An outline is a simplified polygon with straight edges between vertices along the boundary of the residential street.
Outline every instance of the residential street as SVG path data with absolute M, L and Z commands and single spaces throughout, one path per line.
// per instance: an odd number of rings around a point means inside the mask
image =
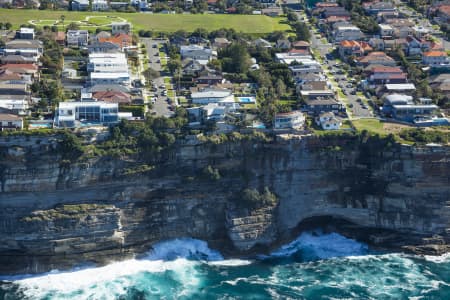
M 339 93 L 338 99 L 342 101 L 346 105 L 348 114 L 350 119 L 355 118 L 369 118 L 374 117 L 370 107 L 368 106 L 366 97 L 361 93 L 352 94 L 352 90 L 356 92 L 356 84 L 350 82 L 351 79 L 346 76 L 343 69 L 341 60 L 335 57 L 331 57 L 330 53 L 334 50 L 334 46 L 320 36 L 320 34 L 317 30 L 309 21 L 305 13 L 297 13 L 299 19 L 304 18 L 307 25 L 311 27 L 310 31 L 311 35 L 311 49 L 317 50 L 320 57 L 315 57 L 322 62 L 324 71 L 330 81 L 336 90 L 342 89 L 342 93 Z
M 150 94 L 151 97 L 157 97 L 155 102 L 151 111 L 158 116 L 162 116 L 169 117 L 173 115 L 173 111 L 169 109 L 168 97 L 161 94 L 165 90 L 164 83 L 164 77 L 161 76 L 153 80 L 153 87 L 150 88 L 155 88 L 155 91 Z M 148 38 L 140 38 L 140 42 L 146 46 L 149 63 L 149 67 L 157 71 L 162 71 L 161 60 L 159 54 L 159 50 L 160 44 L 165 43 L 165 40 L 154 39 Z M 153 45 L 157 45 L 156 47 Z

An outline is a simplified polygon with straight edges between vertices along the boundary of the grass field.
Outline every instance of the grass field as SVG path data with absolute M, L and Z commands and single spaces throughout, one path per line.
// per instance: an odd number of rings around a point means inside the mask
M 158 32 L 173 32 L 179 30 L 183 30 L 191 32 L 198 28 L 203 28 L 209 31 L 224 28 L 231 28 L 245 33 L 256 34 L 268 33 L 277 30 L 285 30 L 290 29 L 288 25 L 284 23 L 285 18 L 272 18 L 267 16 L 257 15 L 196 14 L 189 15 L 179 14 L 171 14 L 124 13 L 110 12 L 106 13 L 40 10 L 0 9 L 0 16 L 3 23 L 10 22 L 14 28 L 18 28 L 22 24 L 26 24 L 31 20 L 42 20 L 42 25 L 39 21 L 37 26 L 49 25 L 60 19 L 61 14 L 65 16 L 65 25 L 72 22 L 85 21 L 86 17 L 93 17 L 90 21 L 95 24 L 104 25 L 108 23 L 105 19 L 109 18 L 113 21 L 117 21 L 117 18 L 122 18 L 130 21 L 133 25 L 135 30 L 152 30 Z M 94 26 L 85 28 L 88 29 L 96 29 Z
M 373 133 L 376 133 L 383 136 L 388 134 L 384 128 L 383 124 L 380 120 L 376 119 L 360 119 L 356 120 L 352 121 L 354 127 L 359 131 L 366 130 Z

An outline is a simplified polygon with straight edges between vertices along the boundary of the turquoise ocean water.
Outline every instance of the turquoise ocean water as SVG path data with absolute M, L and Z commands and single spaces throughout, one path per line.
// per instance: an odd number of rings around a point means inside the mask
M 158 243 L 145 259 L 124 261 L 97 268 L 89 268 L 64 272 L 55 271 L 37 276 L 2 277 L 0 285 L 0 299 L 260 299 L 450 299 L 450 255 L 435 257 L 406 255 L 402 254 L 375 254 L 366 245 L 346 238 L 335 233 L 321 234 L 309 232 L 304 233 L 291 243 L 266 256 L 259 256 L 248 260 L 234 259 L 224 259 L 220 253 L 208 248 L 205 242 L 187 238 Z

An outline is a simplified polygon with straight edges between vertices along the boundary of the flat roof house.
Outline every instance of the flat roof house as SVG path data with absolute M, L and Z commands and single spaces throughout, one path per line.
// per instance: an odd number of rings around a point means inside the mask
M 190 58 L 196 60 L 203 60 L 208 61 L 211 59 L 212 55 L 212 49 L 197 45 L 189 45 L 185 46 L 181 46 L 180 49 L 181 59 Z
M 119 121 L 118 110 L 118 103 L 109 103 L 98 101 L 75 101 L 73 102 L 60 102 L 55 115 L 56 115 L 54 122 L 56 127 L 66 127 L 70 128 L 79 127 L 82 123 L 103 124 L 105 125 L 117 123 Z
M 128 72 L 91 72 L 89 76 L 90 78 L 90 82 L 91 86 L 93 86 L 99 84 L 109 84 L 113 85 L 117 84 L 119 85 L 130 86 L 130 76 Z
M 192 103 L 196 104 L 221 103 L 228 103 L 232 105 L 235 101 L 234 100 L 234 96 L 230 90 L 209 89 L 205 89 L 205 90 L 198 92 L 192 93 L 191 95 Z
M 274 129 L 299 129 L 303 127 L 305 123 L 305 117 L 301 111 L 290 111 L 292 112 L 282 113 L 278 113 L 275 115 L 274 122 Z
M 124 73 L 128 72 L 128 63 L 125 54 L 120 52 L 118 53 L 93 53 L 89 54 L 89 62 L 87 66 L 87 72 L 103 72 L 120 73 Z
M 353 25 L 340 25 L 334 30 L 333 37 L 335 43 L 338 43 L 344 40 L 358 40 L 363 39 L 364 35 L 361 30 L 357 27 Z
M 109 6 L 107 1 L 105 0 L 93 0 L 92 3 L 92 11 L 105 11 L 109 9 Z
M 68 30 L 67 33 L 66 37 L 67 45 L 70 47 L 81 47 L 86 46 L 88 45 L 89 37 L 89 32 L 86 30 Z
M 418 118 L 429 117 L 437 113 L 439 107 L 435 105 L 393 105 L 392 113 L 392 117 L 396 119 L 404 121 L 411 122 Z
M 35 36 L 35 33 L 34 28 L 31 28 L 21 27 L 19 31 L 18 32 L 17 36 L 19 39 L 34 40 Z

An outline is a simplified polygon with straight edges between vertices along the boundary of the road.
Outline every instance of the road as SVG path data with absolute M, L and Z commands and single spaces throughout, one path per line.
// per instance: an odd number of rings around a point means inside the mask
M 355 118 L 368 118 L 373 117 L 373 113 L 369 108 L 366 97 L 359 93 L 355 95 L 352 95 L 352 91 L 357 92 L 355 83 L 350 83 L 351 79 L 346 76 L 342 67 L 342 61 L 336 58 L 331 56 L 331 52 L 336 48 L 324 38 L 323 39 L 318 31 L 309 21 L 308 17 L 303 13 L 297 13 L 299 19 L 304 18 L 307 25 L 311 27 L 310 31 L 311 35 L 311 49 L 317 50 L 323 62 L 323 70 L 326 75 L 336 90 L 341 89 L 345 97 L 340 96 L 339 98 L 347 107 L 347 112 L 350 119 Z
M 152 80 L 153 83 L 156 90 L 149 95 L 152 97 L 156 96 L 157 98 L 152 108 L 151 112 L 158 116 L 162 116 L 169 117 L 175 114 L 169 108 L 170 105 L 167 101 L 168 97 L 161 95 L 162 91 L 166 88 L 161 88 L 164 84 L 164 77 L 161 76 Z M 166 42 L 165 40 L 159 40 L 148 38 L 141 38 L 140 42 L 146 46 L 148 59 L 149 59 L 149 67 L 157 71 L 162 71 L 162 67 L 160 62 L 159 51 L 159 45 Z M 155 44 L 157 47 L 153 48 Z

